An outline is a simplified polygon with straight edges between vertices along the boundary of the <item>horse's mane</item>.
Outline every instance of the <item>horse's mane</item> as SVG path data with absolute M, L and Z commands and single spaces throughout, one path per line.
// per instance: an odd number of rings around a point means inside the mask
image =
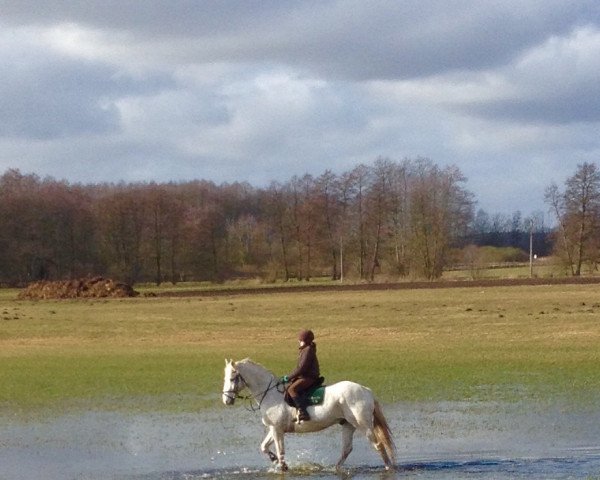
M 254 361 L 249 358 L 246 358 L 239 361 L 235 362 L 236 367 L 237 366 L 241 365 L 240 364 L 249 368 L 254 372 L 261 372 L 266 373 L 274 377 L 276 376 L 270 371 L 270 370 L 258 363 Z

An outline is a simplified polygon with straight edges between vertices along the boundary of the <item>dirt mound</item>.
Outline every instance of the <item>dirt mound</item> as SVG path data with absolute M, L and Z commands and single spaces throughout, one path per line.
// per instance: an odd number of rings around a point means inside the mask
M 98 298 L 111 297 L 115 298 L 132 297 L 139 294 L 130 285 L 113 281 L 102 277 L 89 278 L 63 281 L 40 281 L 29 284 L 19 295 L 19 298 L 26 299 L 55 299 L 78 298 Z

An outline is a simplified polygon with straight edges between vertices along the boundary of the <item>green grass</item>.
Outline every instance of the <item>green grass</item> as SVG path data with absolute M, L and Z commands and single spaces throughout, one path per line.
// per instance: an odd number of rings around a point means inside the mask
M 450 270 L 443 272 L 443 280 L 461 280 L 482 279 L 500 279 L 531 278 L 531 270 L 528 263 L 514 266 L 505 266 L 492 268 L 488 267 L 483 267 L 473 270 L 466 269 L 462 270 Z M 534 261 L 533 275 L 539 278 L 562 277 L 569 276 L 569 272 L 563 266 L 545 261 Z
M 14 291 L 0 293 L 0 411 L 20 412 L 68 410 L 78 408 L 190 411 L 217 404 L 221 392 L 224 357 L 239 359 L 249 356 L 279 374 L 288 373 L 296 363 L 296 334 L 301 328 L 310 327 L 316 332 L 322 371 L 329 383 L 348 378 L 370 386 L 383 401 L 495 400 L 502 401 L 563 399 L 575 402 L 591 402 L 600 392 L 600 293 L 595 285 L 443 289 L 370 292 L 343 292 L 287 293 L 195 298 L 147 298 L 83 301 L 20 301 Z

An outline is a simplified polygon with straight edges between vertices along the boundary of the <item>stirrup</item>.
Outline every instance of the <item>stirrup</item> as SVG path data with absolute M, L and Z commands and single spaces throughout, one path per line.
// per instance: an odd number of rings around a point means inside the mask
M 301 423 L 305 421 L 310 421 L 310 416 L 306 410 L 304 409 L 297 409 L 296 423 L 300 424 Z

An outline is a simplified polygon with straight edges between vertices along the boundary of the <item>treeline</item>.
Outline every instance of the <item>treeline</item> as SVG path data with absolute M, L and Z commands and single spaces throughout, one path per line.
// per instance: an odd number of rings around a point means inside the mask
M 0 283 L 16 285 L 39 279 L 63 279 L 102 274 L 131 283 L 194 280 L 218 281 L 241 276 L 259 276 L 268 281 L 296 278 L 305 280 L 324 275 L 373 281 L 377 275 L 434 279 L 439 277 L 449 262 L 455 260 L 457 250 L 469 243 L 481 243 L 482 235 L 492 234 L 482 212 L 474 213 L 474 197 L 465 187 L 465 178 L 456 167 L 441 168 L 427 159 L 397 161 L 379 159 L 371 166 L 360 165 L 339 175 L 328 171 L 317 177 L 307 175 L 263 188 L 256 188 L 244 183 L 216 185 L 206 181 L 171 183 L 72 184 L 9 170 L 0 179 Z
M 547 256 L 552 254 L 553 244 L 553 237 L 550 228 L 545 225 L 545 214 L 540 211 L 533 212 L 529 217 L 524 217 L 520 211 L 516 211 L 509 215 L 498 213 L 491 215 L 480 209 L 476 213 L 471 226 L 470 233 L 464 243 L 479 246 L 502 247 L 512 247 L 519 250 L 527 255 L 531 247 L 533 252 L 539 256 Z

